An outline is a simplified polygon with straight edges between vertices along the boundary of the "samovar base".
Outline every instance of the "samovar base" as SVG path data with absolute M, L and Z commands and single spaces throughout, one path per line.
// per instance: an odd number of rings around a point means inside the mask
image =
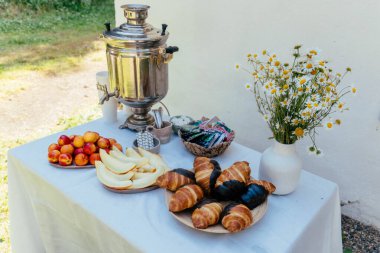
M 150 108 L 131 108 L 133 114 L 127 118 L 124 124 L 120 125 L 119 128 L 122 129 L 129 129 L 135 131 L 140 131 L 145 130 L 147 126 L 152 125 L 154 125 L 155 121 L 153 116 L 149 114 Z

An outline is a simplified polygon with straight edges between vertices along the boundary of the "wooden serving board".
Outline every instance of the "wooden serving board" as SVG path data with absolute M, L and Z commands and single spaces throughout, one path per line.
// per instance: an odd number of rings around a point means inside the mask
M 154 190 L 159 188 L 158 186 L 154 185 L 147 187 L 139 189 L 134 189 L 120 190 L 109 187 L 105 185 L 102 185 L 108 190 L 117 193 L 126 194 L 130 194 L 146 192 Z
M 200 231 L 211 233 L 223 234 L 232 233 L 227 230 L 219 223 L 215 225 L 209 227 L 205 229 L 199 229 L 194 227 L 192 221 L 191 217 L 192 211 L 182 211 L 184 212 L 180 212 L 176 213 L 170 212 L 174 217 L 176 219 L 187 226 Z M 259 206 L 252 210 L 251 211 L 253 218 L 253 222 L 250 227 L 252 226 L 260 220 L 265 214 L 267 210 L 268 204 L 268 198 L 266 201 Z M 171 196 L 175 193 L 168 191 L 164 191 L 166 192 L 165 194 L 167 207 L 169 210 L 169 203 Z
M 66 169 L 88 169 L 95 168 L 95 166 L 94 165 L 90 165 L 80 166 L 75 165 L 75 162 L 73 165 L 63 166 L 58 164 L 52 163 L 48 163 L 52 166 L 57 168 Z

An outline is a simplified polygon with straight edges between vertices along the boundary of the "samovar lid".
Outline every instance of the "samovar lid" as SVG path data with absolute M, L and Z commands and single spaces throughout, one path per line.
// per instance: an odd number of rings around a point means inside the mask
M 149 24 L 144 21 L 148 16 L 148 10 L 151 6 L 140 4 L 127 4 L 120 7 L 124 9 L 124 15 L 127 20 L 127 22 L 114 29 L 110 30 L 110 24 L 106 22 L 106 31 L 103 32 L 103 37 L 111 44 L 123 46 L 155 46 L 160 45 L 165 43 L 167 39 L 169 34 L 166 30 L 167 25 L 163 24 L 161 29 L 156 28 Z

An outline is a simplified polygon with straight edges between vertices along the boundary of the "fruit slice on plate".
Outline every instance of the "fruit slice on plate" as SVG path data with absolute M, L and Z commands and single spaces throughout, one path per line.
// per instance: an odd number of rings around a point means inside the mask
M 109 152 L 110 156 L 111 156 L 120 160 L 124 162 L 128 162 L 136 164 L 137 169 L 138 168 L 148 164 L 149 160 L 146 158 L 144 158 L 128 157 L 121 152 L 117 147 L 112 147 L 112 150 Z
M 138 178 L 133 180 L 132 183 L 131 189 L 138 189 L 147 187 L 152 185 L 155 184 L 156 181 L 159 176 L 163 174 L 164 170 L 162 169 L 157 169 L 157 171 L 153 173 L 140 173 L 138 176 Z
M 99 151 L 101 159 L 105 166 L 113 172 L 117 174 L 125 174 L 136 167 L 137 166 L 133 163 L 129 162 L 124 162 L 107 154 L 107 153 L 104 149 L 100 149 Z
M 126 151 L 126 156 L 132 158 L 141 158 L 141 156 L 132 148 L 127 148 Z
M 138 150 L 141 155 L 149 160 L 150 165 L 157 169 L 163 169 L 165 173 L 165 171 L 169 171 L 170 169 L 169 167 L 163 159 L 158 155 L 145 150 L 139 147 Z
M 118 190 L 124 190 L 129 189 L 132 185 L 132 181 L 130 180 L 126 180 L 122 181 L 118 180 L 113 177 L 108 173 L 113 173 L 109 171 L 108 171 L 106 167 L 102 162 L 96 160 L 95 164 L 97 176 L 100 182 L 104 185 L 110 188 Z

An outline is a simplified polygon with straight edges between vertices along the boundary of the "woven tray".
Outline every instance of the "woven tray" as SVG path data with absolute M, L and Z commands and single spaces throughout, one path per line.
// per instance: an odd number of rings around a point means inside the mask
M 183 140 L 181 136 L 181 129 L 180 131 L 179 129 L 178 134 L 188 151 L 192 153 L 193 155 L 197 156 L 201 156 L 211 158 L 220 155 L 225 152 L 225 151 L 229 146 L 232 142 L 235 136 L 235 132 L 232 132 L 232 138 L 227 142 L 223 142 L 211 148 L 206 148 L 194 143 L 188 142 Z

